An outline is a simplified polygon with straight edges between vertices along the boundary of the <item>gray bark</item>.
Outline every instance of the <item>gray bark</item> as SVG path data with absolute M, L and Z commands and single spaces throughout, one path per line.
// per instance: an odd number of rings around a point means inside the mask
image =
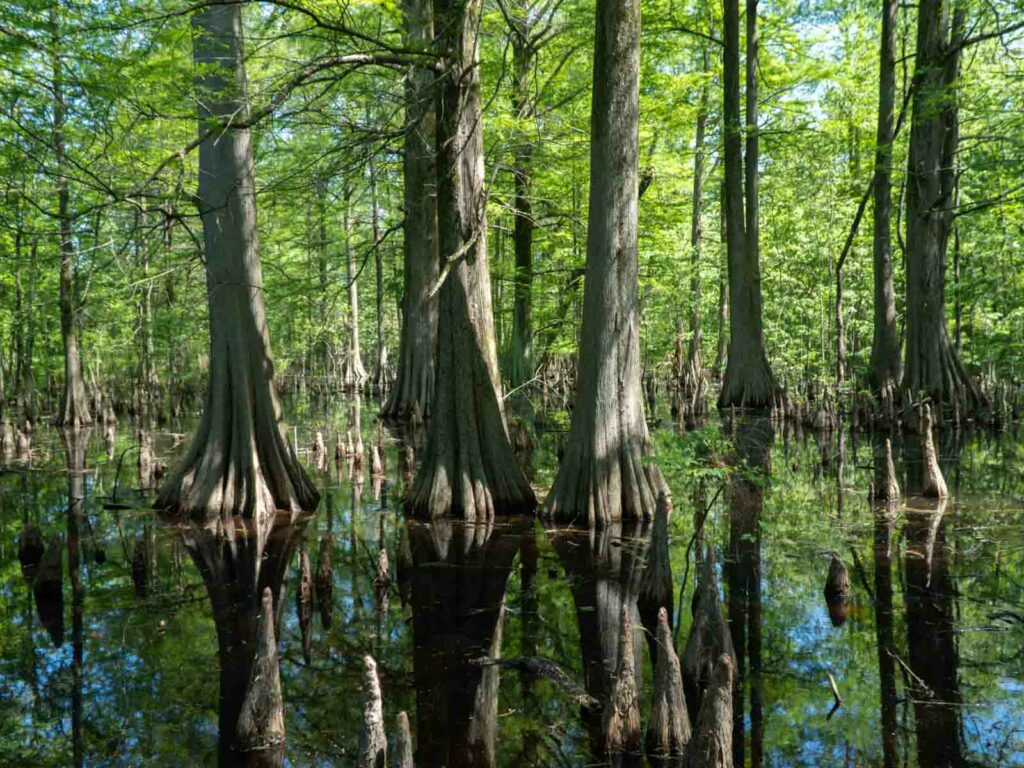
M 651 448 L 643 407 L 639 343 L 637 215 L 638 211 L 638 158 L 640 30 L 639 0 L 601 0 L 597 3 L 591 125 L 591 177 L 584 303 L 576 399 L 567 447 L 547 503 L 548 512 L 558 521 L 579 521 L 601 526 L 628 519 L 651 520 L 663 482 L 656 466 L 643 464 Z
M 239 2 L 207 7 L 192 16 L 195 33 L 193 47 L 199 103 L 200 130 L 219 126 L 200 146 L 198 199 L 204 234 L 210 333 L 209 381 L 203 417 L 186 457 L 163 487 L 156 502 L 157 508 L 192 514 L 203 519 L 218 517 L 227 524 L 235 513 L 257 521 L 261 536 L 265 536 L 277 510 L 293 513 L 315 509 L 319 496 L 287 440 L 274 383 L 270 340 L 263 300 L 253 178 L 253 156 L 249 130 L 242 45 L 241 8 Z
M 926 395 L 936 403 L 938 418 L 943 408 L 956 414 L 977 415 L 987 404 L 987 398 L 967 372 L 946 328 L 945 295 L 946 252 L 952 224 L 955 180 L 955 159 L 958 143 L 958 113 L 955 86 L 959 76 L 960 43 L 965 31 L 965 16 L 961 5 L 950 15 L 949 0 L 922 0 L 919 6 L 906 206 L 906 287 L 907 305 L 905 361 L 902 389 L 910 401 Z
M 350 389 L 359 389 L 370 378 L 361 358 L 359 308 L 359 300 L 356 263 L 352 247 L 353 229 L 351 210 L 352 189 L 349 181 L 345 179 L 343 195 L 343 226 L 344 248 L 347 273 L 348 317 L 348 351 L 345 369 L 345 385 Z
M 723 0 L 724 16 L 723 31 L 724 53 L 723 59 L 725 200 L 730 311 L 730 340 L 727 365 L 719 398 L 719 407 L 739 406 L 761 409 L 770 407 L 779 391 L 767 359 L 764 342 L 759 262 L 758 157 L 757 98 L 757 59 L 756 0 L 747 0 L 746 159 L 742 155 L 740 112 L 739 36 L 739 15 L 738 0 Z M 744 164 L 746 173 L 746 184 L 744 189 Z
M 413 513 L 435 517 L 449 514 L 479 521 L 491 519 L 497 513 L 532 511 L 536 504 L 533 492 L 514 456 L 507 433 L 501 401 L 487 256 L 486 198 L 478 53 L 481 1 L 435 0 L 434 9 L 438 32 L 437 45 L 449 68 L 437 87 L 437 157 L 439 250 L 445 263 L 440 276 L 437 377 L 426 452 L 407 504 Z
M 397 364 L 397 377 L 382 412 L 385 417 L 402 420 L 429 415 L 435 384 L 435 359 L 437 339 L 437 300 L 429 294 L 438 277 L 437 186 L 435 148 L 435 123 L 433 74 L 424 68 L 412 68 L 407 76 L 405 88 L 406 108 L 403 165 L 404 199 L 404 291 L 402 303 L 402 321 Z M 407 45 L 411 47 L 428 47 L 433 39 L 433 20 L 431 0 L 404 0 L 403 15 Z
M 892 403 L 902 375 L 902 364 L 896 317 L 891 241 L 893 127 L 895 99 L 896 20 L 898 8 L 897 0 L 882 0 L 882 22 L 880 54 L 878 117 L 876 140 L 875 170 L 872 184 L 874 200 L 873 225 L 874 330 L 869 373 L 870 384 L 883 403 Z

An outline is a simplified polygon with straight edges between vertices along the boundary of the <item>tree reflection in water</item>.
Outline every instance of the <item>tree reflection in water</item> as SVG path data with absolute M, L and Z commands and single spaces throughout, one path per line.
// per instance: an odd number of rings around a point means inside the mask
M 417 721 L 417 765 L 457 768 L 496 765 L 496 751 L 499 666 L 478 664 L 482 657 L 499 658 L 501 653 L 507 583 L 524 534 L 533 524 L 532 518 L 514 518 L 500 524 L 469 524 L 441 519 L 429 522 L 407 521 L 400 564 L 400 577 L 412 607 L 413 651 Z

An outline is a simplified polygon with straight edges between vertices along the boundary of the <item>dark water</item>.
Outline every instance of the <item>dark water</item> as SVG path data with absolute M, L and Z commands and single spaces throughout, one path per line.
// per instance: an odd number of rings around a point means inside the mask
M 763 424 L 736 425 L 734 436 L 716 422 L 681 437 L 666 427 L 655 432 L 660 460 L 674 493 L 668 545 L 683 649 L 700 540 L 716 547 L 721 588 L 745 685 L 736 706 L 736 765 L 879 766 L 1024 765 L 1024 447 L 1010 435 L 945 435 L 940 449 L 952 496 L 942 508 L 913 497 L 920 466 L 916 440 L 896 441 L 896 458 L 906 495 L 891 516 L 866 501 L 878 444 L 868 437 L 777 434 Z M 259 585 L 284 586 L 279 643 L 289 765 L 352 765 L 355 759 L 363 702 L 361 674 L 364 653 L 378 659 L 389 732 L 400 709 L 409 712 L 419 765 L 600 765 L 591 748 L 593 719 L 574 698 L 584 689 L 600 697 L 615 663 L 621 605 L 633 612 L 646 718 L 651 670 L 638 601 L 651 548 L 651 528 L 631 525 L 589 535 L 548 529 L 538 520 L 504 520 L 490 527 L 404 523 L 399 512 L 399 448 L 388 436 L 384 482 L 349 477 L 348 467 L 315 473 L 324 498 L 315 516 L 274 530 Z M 30 458 L 10 457 L 0 467 L 0 765 L 212 765 L 218 762 L 218 721 L 241 703 L 236 696 L 219 697 L 221 675 L 232 681 L 232 635 L 254 619 L 236 610 L 255 590 L 208 531 L 161 524 L 145 507 L 152 494 L 139 490 L 134 429 L 122 422 L 110 459 L 100 429 L 71 441 L 49 427 L 36 431 Z M 350 426 L 346 406 L 290 408 L 301 448 L 322 428 L 333 454 L 333 434 Z M 853 587 L 850 601 L 830 612 L 822 592 L 832 552 L 847 565 Z M 558 430 L 548 429 L 531 460 L 537 487 L 546 487 L 553 474 Z M 18 538 L 29 524 L 38 525 L 47 552 L 26 577 L 18 558 Z M 304 551 L 314 577 L 330 555 L 331 577 L 314 585 L 312 602 L 299 609 L 295 584 Z M 188 424 L 155 433 L 156 454 L 171 464 L 183 449 L 171 432 L 187 433 Z M 373 584 L 379 549 L 388 549 L 392 584 L 386 599 Z M 520 661 L 542 657 L 568 673 L 560 685 Z M 361 423 L 367 447 L 378 439 L 371 407 L 364 405 Z M 833 675 L 843 703 L 834 716 L 828 675 Z M 711 504 L 701 535 L 691 544 L 696 522 Z M 501 666 L 478 663 L 501 656 Z

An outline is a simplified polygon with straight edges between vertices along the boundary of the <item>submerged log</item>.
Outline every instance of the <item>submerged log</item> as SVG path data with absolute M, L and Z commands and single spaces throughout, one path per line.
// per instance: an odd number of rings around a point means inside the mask
M 321 539 L 318 552 L 318 559 L 315 578 L 315 591 L 322 627 L 325 631 L 330 628 L 333 609 L 333 573 L 331 556 L 332 540 L 331 534 L 327 533 Z
M 675 650 L 666 608 L 660 608 L 658 615 L 657 638 L 657 649 L 655 666 L 653 700 L 646 736 L 646 749 L 649 756 L 682 755 L 691 737 L 690 721 L 686 706 L 680 662 Z
M 364 669 L 363 680 L 365 701 L 363 711 L 363 721 L 359 739 L 357 764 L 359 768 L 385 768 L 386 764 L 387 741 L 384 730 L 382 696 L 376 663 L 370 655 L 365 655 L 364 660 Z
M 268 587 L 263 591 L 261 609 L 257 618 L 256 647 L 255 659 L 238 720 L 236 739 L 236 748 L 243 752 L 269 749 L 284 743 L 285 737 L 284 713 L 274 627 L 275 622 L 272 590 Z
M 922 495 L 928 498 L 946 498 L 948 494 L 947 486 L 940 469 L 932 433 L 932 419 L 930 407 L 926 404 L 923 410 L 921 425 L 923 464 Z
M 833 553 L 831 560 L 824 590 L 826 602 L 830 619 L 834 627 L 840 627 L 845 623 L 849 612 L 849 601 L 851 590 L 851 584 L 847 568 L 839 557 Z
M 633 642 L 633 631 L 630 620 L 630 608 L 624 604 L 621 611 L 621 626 L 619 644 L 619 655 L 610 697 L 605 706 L 602 721 L 605 751 L 609 754 L 620 752 L 637 752 L 641 745 L 641 717 L 639 703 L 639 694 L 635 673 L 635 660 Z
M 730 654 L 722 654 L 717 660 L 710 683 L 703 699 L 696 721 L 693 736 L 686 751 L 685 768 L 733 768 L 732 744 L 733 728 L 733 713 L 732 698 L 734 662 Z
M 29 523 L 24 528 L 19 539 L 18 556 L 23 576 L 30 581 L 35 575 L 46 548 L 41 531 L 35 524 Z
M 695 598 L 694 619 L 682 658 L 682 674 L 688 712 L 698 712 L 701 706 L 704 693 L 712 681 L 712 674 L 720 656 L 727 655 L 735 668 L 735 655 L 730 630 L 723 613 L 717 583 L 715 554 L 712 546 L 708 545 Z
M 409 720 L 407 713 L 403 710 L 398 713 L 396 721 L 394 761 L 395 768 L 414 768 L 413 749 Z
M 884 459 L 884 466 L 876 474 L 876 481 L 874 485 L 874 499 L 892 501 L 898 499 L 900 495 L 900 488 L 898 482 L 892 454 L 891 440 L 887 438 L 885 442 Z

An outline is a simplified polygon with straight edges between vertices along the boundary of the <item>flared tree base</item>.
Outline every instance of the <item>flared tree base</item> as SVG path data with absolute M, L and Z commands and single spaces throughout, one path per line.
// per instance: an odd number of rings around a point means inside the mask
M 654 517 L 659 496 L 665 490 L 665 483 L 656 464 L 645 462 L 646 451 L 635 445 L 626 445 L 607 458 L 601 459 L 592 451 L 571 444 L 567 450 L 546 504 L 546 514 L 557 522 L 602 527 L 622 521 L 651 521 Z

